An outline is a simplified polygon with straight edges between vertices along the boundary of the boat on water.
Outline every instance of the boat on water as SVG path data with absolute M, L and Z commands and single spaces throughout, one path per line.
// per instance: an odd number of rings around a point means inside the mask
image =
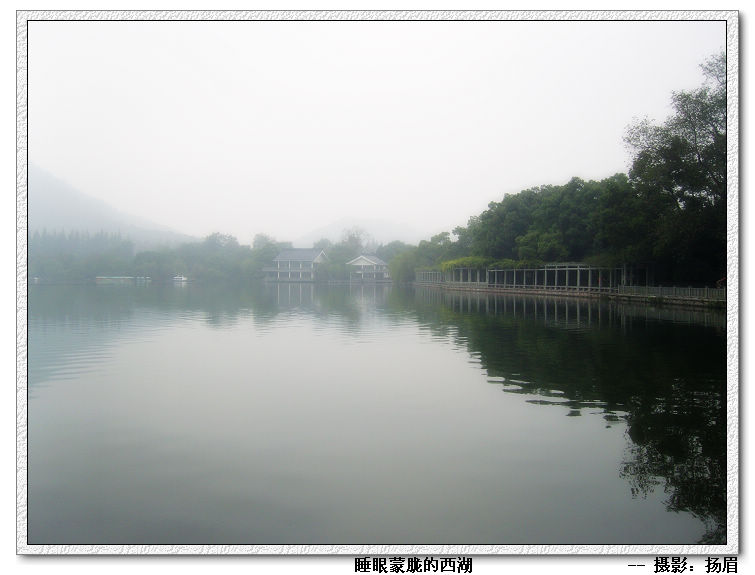
M 173 282 L 176 283 L 185 283 L 189 281 L 188 278 L 182 275 L 177 275 L 173 277 Z

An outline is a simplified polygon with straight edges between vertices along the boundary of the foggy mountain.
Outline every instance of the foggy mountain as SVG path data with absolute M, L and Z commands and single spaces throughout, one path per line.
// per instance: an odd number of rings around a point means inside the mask
M 173 231 L 163 226 L 120 211 L 103 201 L 84 194 L 41 168 L 30 164 L 28 170 L 28 230 L 30 235 L 37 231 L 57 232 L 66 231 L 120 233 L 121 237 L 132 241 L 136 252 L 158 247 L 172 247 L 184 242 L 197 241 L 197 238 Z
M 378 244 L 386 244 L 396 240 L 415 245 L 422 239 L 425 239 L 423 235 L 409 226 L 383 220 L 358 218 L 343 218 L 328 225 L 311 231 L 306 234 L 295 239 L 292 244 L 296 247 L 310 247 L 321 238 L 326 238 L 335 243 L 341 240 L 345 231 L 356 228 L 366 233 L 365 241 L 373 241 Z

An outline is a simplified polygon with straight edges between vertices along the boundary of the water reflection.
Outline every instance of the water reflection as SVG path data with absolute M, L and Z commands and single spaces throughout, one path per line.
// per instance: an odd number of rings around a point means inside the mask
M 486 391 L 500 389 L 506 396 L 541 413 L 567 417 L 570 428 L 591 420 L 618 433 L 626 427 L 626 442 L 618 482 L 639 500 L 663 492 L 668 511 L 691 513 L 705 523 L 704 543 L 726 542 L 726 366 L 725 315 L 719 312 L 651 307 L 561 298 L 443 292 L 432 289 L 405 290 L 383 285 L 322 286 L 311 284 L 259 284 L 242 288 L 190 285 L 178 290 L 169 285 L 144 288 L 29 286 L 29 391 L 33 394 L 48 382 L 74 378 L 101 368 L 120 347 L 149 340 L 167 329 L 180 338 L 187 334 L 178 328 L 200 326 L 213 335 L 195 348 L 212 345 L 223 349 L 227 359 L 251 356 L 250 341 L 258 342 L 260 363 L 243 364 L 243 370 L 224 379 L 212 371 L 230 372 L 232 366 L 207 366 L 207 379 L 230 385 L 235 404 L 255 385 L 282 402 L 288 395 L 273 364 L 288 361 L 281 350 L 300 337 L 298 348 L 312 347 L 311 333 L 323 335 L 323 342 L 310 359 L 324 358 L 307 385 L 297 388 L 301 394 L 311 394 L 311 405 L 349 405 L 343 397 L 353 398 L 360 409 L 375 409 L 375 429 L 382 430 L 383 418 L 391 413 L 381 403 L 380 387 L 390 384 L 397 401 L 392 410 L 407 409 L 406 426 L 394 442 L 382 443 L 360 414 L 347 429 L 377 450 L 393 453 L 421 426 L 414 421 L 426 403 L 438 399 L 437 408 L 448 408 L 431 378 L 439 377 L 430 364 L 417 361 L 416 367 L 434 375 L 396 381 L 391 365 L 398 352 L 389 342 L 400 334 L 415 346 L 411 335 L 418 331 L 429 344 L 457 351 Z M 244 422 L 268 422 L 250 437 L 270 438 L 269 428 L 277 429 L 280 413 L 260 408 L 256 420 L 238 416 L 240 447 L 254 454 Z M 335 422 L 345 412 L 334 407 L 330 417 L 313 418 L 307 434 L 317 433 L 320 419 L 334 426 L 319 430 L 325 439 L 319 446 L 336 446 L 344 432 Z M 213 403 L 202 382 L 191 380 L 188 367 L 181 384 L 195 387 L 195 393 L 208 395 L 201 407 L 214 406 L 225 425 L 237 422 Z M 361 366 L 380 357 L 373 379 L 365 379 Z M 438 437 L 428 437 L 419 442 L 413 457 L 434 445 Z M 451 426 L 439 428 L 449 434 L 444 445 L 450 445 L 460 430 Z M 407 345 L 403 362 L 413 362 L 420 351 Z M 331 374 L 350 373 L 340 389 Z M 490 522 L 506 533 L 499 517 L 491 513 Z M 275 335 L 262 351 L 261 335 Z M 341 461 L 342 453 L 333 448 L 330 461 Z M 344 359 L 350 354 L 361 359 L 352 366 Z M 367 484 L 378 473 L 359 476 Z M 291 510 L 291 522 L 302 517 Z M 312 481 L 297 489 L 312 489 Z M 354 491 L 352 503 L 362 501 Z M 470 457 L 472 470 L 479 460 Z M 148 446 L 134 451 L 150 453 Z M 166 406 L 178 401 L 172 395 Z
M 298 314 L 338 320 L 350 331 L 358 331 L 364 314 L 382 312 L 391 290 L 389 285 L 322 286 L 309 283 L 269 284 L 257 283 L 245 287 L 225 285 L 207 285 L 99 286 L 33 285 L 29 287 L 29 339 L 28 384 L 30 389 L 43 384 L 52 377 L 65 378 L 90 369 L 108 357 L 111 347 L 122 341 L 149 338 L 151 333 L 166 326 L 166 320 L 200 321 L 213 328 L 226 329 L 247 318 L 262 329 L 275 327 L 276 322 L 286 322 Z
M 503 315 L 537 321 L 548 325 L 571 329 L 598 326 L 605 324 L 629 329 L 638 322 L 642 325 L 649 321 L 661 321 L 713 327 L 723 333 L 726 327 L 726 316 L 721 310 L 705 308 L 642 305 L 608 300 L 514 294 L 493 294 L 482 292 L 454 292 L 420 287 L 415 290 L 416 301 L 422 304 L 442 305 L 454 311 L 470 313 L 482 313 L 490 315 Z
M 596 300 L 446 292 L 428 288 L 415 290 L 416 314 L 422 323 L 445 334 L 452 325 L 458 338 L 474 356 L 479 357 L 491 384 L 499 385 L 505 393 L 536 394 L 540 398 L 529 402 L 563 409 L 567 417 L 579 416 L 586 412 L 602 416 L 608 426 L 623 420 L 628 424 L 628 442 L 620 475 L 628 482 L 634 497 L 646 497 L 658 488 L 667 493 L 666 505 L 669 511 L 686 511 L 701 519 L 707 527 L 702 543 L 726 543 L 726 358 L 725 315 L 718 311 L 629 305 Z

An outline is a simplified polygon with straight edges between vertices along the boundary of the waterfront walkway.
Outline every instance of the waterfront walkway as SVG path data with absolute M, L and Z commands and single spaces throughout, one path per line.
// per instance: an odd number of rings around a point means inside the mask
M 632 285 L 635 278 L 631 270 L 620 268 L 601 268 L 579 263 L 545 264 L 540 268 L 517 269 L 487 269 L 457 268 L 446 271 L 415 271 L 415 285 L 434 286 L 449 290 L 524 293 L 584 297 L 603 297 L 651 303 L 669 303 L 685 305 L 720 305 L 726 303 L 726 289 L 724 288 Z

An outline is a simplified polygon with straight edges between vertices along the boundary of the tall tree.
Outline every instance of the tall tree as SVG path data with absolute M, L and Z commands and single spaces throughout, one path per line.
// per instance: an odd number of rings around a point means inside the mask
M 631 125 L 624 140 L 635 152 L 629 176 L 639 195 L 647 205 L 652 205 L 655 216 L 651 231 L 654 248 L 654 257 L 666 270 L 667 280 L 709 283 L 724 275 L 726 260 L 726 149 L 727 135 L 726 112 L 726 57 L 723 53 L 709 59 L 701 67 L 705 76 L 705 83 L 696 90 L 676 92 L 672 95 L 673 114 L 660 126 L 644 120 Z
M 640 186 L 656 188 L 674 198 L 682 208 L 690 204 L 724 205 L 726 197 L 726 59 L 723 53 L 709 59 L 701 67 L 705 75 L 705 84 L 693 91 L 674 92 L 672 96 L 673 114 L 661 125 L 655 125 L 646 119 L 630 126 L 625 141 L 636 151 L 629 177 Z

